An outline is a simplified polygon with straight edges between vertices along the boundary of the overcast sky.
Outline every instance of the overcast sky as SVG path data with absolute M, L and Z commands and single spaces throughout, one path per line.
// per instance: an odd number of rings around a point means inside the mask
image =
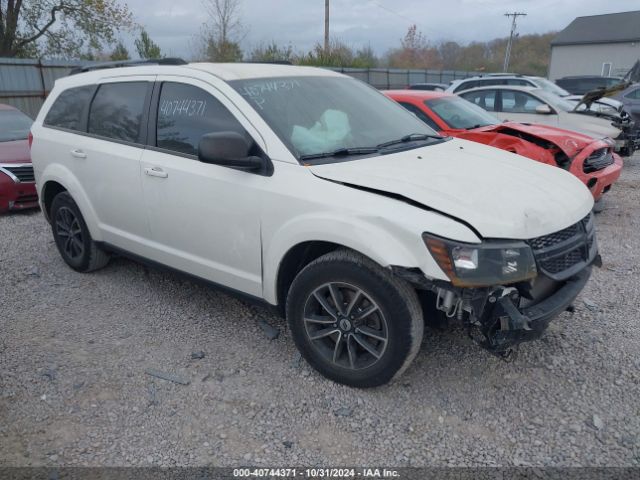
M 627 11 L 640 8 L 639 0 L 357 0 L 331 0 L 331 35 L 356 48 L 369 44 L 379 54 L 397 45 L 411 23 L 415 23 L 430 41 L 450 40 L 465 43 L 475 40 L 487 40 L 508 35 L 510 23 L 503 13 L 516 11 L 528 13 L 526 17 L 518 17 L 518 33 L 541 33 L 564 28 L 577 16 Z M 242 43 L 243 49 L 248 50 L 261 43 L 274 40 L 280 44 L 291 44 L 295 51 L 307 50 L 323 38 L 324 0 L 241 0 L 241 17 L 246 33 Z M 193 51 L 192 37 L 206 20 L 202 7 L 202 0 L 125 0 L 139 24 L 145 26 L 150 35 L 167 55 L 190 57 Z M 134 51 L 132 39 L 124 37 L 124 42 Z

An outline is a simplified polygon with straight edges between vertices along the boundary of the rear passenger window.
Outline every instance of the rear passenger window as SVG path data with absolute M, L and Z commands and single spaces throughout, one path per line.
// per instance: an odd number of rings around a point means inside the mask
M 157 119 L 156 142 L 157 147 L 185 154 L 197 155 L 199 141 L 204 134 L 217 132 L 232 131 L 250 138 L 247 132 L 232 114 L 214 97 L 200 88 L 190 85 L 169 82 L 165 82 L 162 86 L 159 102 Z
M 116 140 L 139 143 L 140 130 L 142 121 L 146 95 L 149 87 L 149 82 L 124 82 L 120 83 L 101 84 L 91 105 L 89 116 L 89 133 Z
M 88 104 L 96 87 L 89 85 L 65 90 L 57 97 L 46 116 L 44 120 L 44 125 L 68 129 L 77 131 L 84 130 L 83 121 L 83 115 Z

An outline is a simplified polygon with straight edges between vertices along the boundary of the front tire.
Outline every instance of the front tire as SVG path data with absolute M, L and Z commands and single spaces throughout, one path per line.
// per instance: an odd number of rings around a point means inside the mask
M 90 272 L 104 267 L 109 262 L 109 255 L 94 242 L 82 215 L 76 203 L 68 192 L 60 192 L 53 200 L 50 214 L 53 236 L 59 252 L 63 259 L 70 267 L 79 272 Z
M 346 385 L 362 388 L 374 387 L 384 384 L 401 375 L 410 364 L 419 350 L 423 335 L 424 325 L 420 303 L 414 289 L 404 281 L 395 277 L 368 258 L 349 250 L 337 250 L 320 257 L 305 267 L 295 278 L 288 293 L 286 310 L 288 320 L 296 346 L 310 365 L 327 378 Z

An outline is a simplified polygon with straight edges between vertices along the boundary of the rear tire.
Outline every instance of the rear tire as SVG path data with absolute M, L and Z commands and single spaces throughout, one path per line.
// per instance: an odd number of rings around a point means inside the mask
M 423 336 L 424 324 L 420 303 L 414 289 L 406 282 L 397 278 L 371 260 L 356 252 L 348 250 L 337 250 L 320 257 L 305 267 L 295 278 L 288 293 L 286 309 L 288 320 L 296 346 L 310 365 L 324 376 L 336 382 L 355 387 L 366 388 L 382 385 L 401 375 L 414 359 L 419 350 Z
M 94 242 L 84 219 L 77 205 L 69 193 L 65 191 L 60 193 L 53 199 L 50 214 L 53 236 L 59 252 L 63 259 L 70 267 L 79 272 L 89 272 L 105 267 L 109 260 L 109 255 Z

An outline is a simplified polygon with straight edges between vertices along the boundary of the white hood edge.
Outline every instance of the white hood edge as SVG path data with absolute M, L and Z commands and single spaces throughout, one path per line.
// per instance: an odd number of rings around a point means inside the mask
M 402 152 L 329 164 L 310 166 L 313 175 L 324 179 L 399 195 L 427 207 L 468 223 L 485 238 L 529 239 L 555 232 L 576 223 L 590 212 L 593 205 L 592 195 L 584 185 L 573 175 L 557 167 L 548 166 L 518 155 L 480 144 L 457 139 Z M 430 232 L 445 236 L 447 232 Z M 429 225 L 423 225 L 424 231 L 429 231 Z

